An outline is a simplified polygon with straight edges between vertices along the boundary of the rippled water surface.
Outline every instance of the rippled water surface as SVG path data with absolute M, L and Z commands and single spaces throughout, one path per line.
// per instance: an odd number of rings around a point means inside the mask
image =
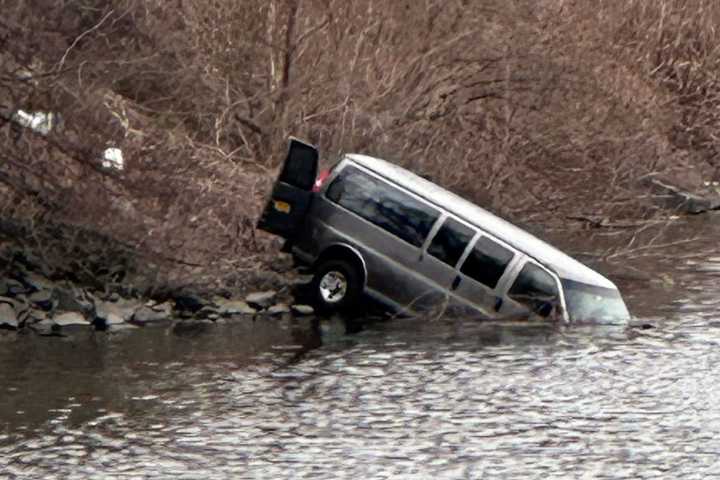
M 447 317 L 423 322 L 407 319 L 371 323 L 358 333 L 348 333 L 341 319 L 323 320 L 260 319 L 186 328 L 171 326 L 110 334 L 74 333 L 63 339 L 10 334 L 0 336 L 0 478 L 418 478 L 707 478 L 720 475 L 720 390 L 717 367 L 720 362 L 720 255 L 712 235 L 720 228 L 703 226 L 705 241 L 632 251 L 632 244 L 617 263 L 631 269 L 621 273 L 632 310 L 640 316 L 633 327 L 555 327 L 532 324 L 481 324 Z

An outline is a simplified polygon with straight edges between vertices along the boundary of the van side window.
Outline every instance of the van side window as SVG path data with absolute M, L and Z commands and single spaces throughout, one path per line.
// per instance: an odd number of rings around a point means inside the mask
M 439 212 L 399 190 L 357 169 L 350 167 L 345 167 L 329 187 L 326 194 L 327 198 L 403 240 L 417 247 L 421 247 L 439 215 Z
M 503 247 L 490 239 L 486 237 L 480 237 L 460 269 L 462 273 L 487 286 L 494 289 L 506 268 L 514 256 L 513 252 Z
M 447 218 L 432 240 L 427 249 L 428 253 L 447 264 L 454 267 L 457 263 L 468 244 L 473 238 L 475 231 L 452 218 Z
M 527 306 L 534 312 L 546 317 L 551 313 L 551 309 L 547 306 L 557 303 L 559 296 L 556 281 L 547 271 L 532 263 L 528 262 L 523 267 L 509 291 L 507 296 Z

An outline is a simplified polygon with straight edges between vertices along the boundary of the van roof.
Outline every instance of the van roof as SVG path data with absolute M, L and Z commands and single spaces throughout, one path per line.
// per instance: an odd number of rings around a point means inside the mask
M 419 195 L 495 236 L 549 268 L 562 278 L 613 289 L 618 289 L 610 280 L 573 258 L 529 233 L 465 199 L 399 166 L 384 160 L 360 154 L 347 154 L 345 157 L 364 167 L 390 179 L 399 185 Z

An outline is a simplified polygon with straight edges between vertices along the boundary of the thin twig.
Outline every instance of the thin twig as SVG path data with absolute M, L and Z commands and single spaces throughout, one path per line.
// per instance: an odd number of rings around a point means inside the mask
M 76 37 L 72 44 L 67 48 L 60 60 L 56 69 L 58 71 L 62 69 L 66 60 L 66 59 L 70 52 L 77 44 L 82 38 L 96 30 L 114 13 L 114 9 L 108 12 L 97 24 Z

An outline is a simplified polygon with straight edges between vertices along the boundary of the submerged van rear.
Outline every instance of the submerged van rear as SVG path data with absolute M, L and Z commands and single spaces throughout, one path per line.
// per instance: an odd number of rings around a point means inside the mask
M 292 253 L 299 262 L 312 267 L 314 275 L 311 285 L 316 307 L 325 311 L 355 307 L 366 294 L 397 311 L 416 312 L 438 306 L 489 319 L 534 316 L 568 322 L 625 323 L 629 318 L 629 313 L 616 286 L 605 277 L 532 235 L 466 200 L 392 163 L 365 155 L 349 154 L 342 157 L 321 183 L 317 185 L 318 151 L 312 146 L 292 138 L 287 158 L 257 228 L 286 237 Z

